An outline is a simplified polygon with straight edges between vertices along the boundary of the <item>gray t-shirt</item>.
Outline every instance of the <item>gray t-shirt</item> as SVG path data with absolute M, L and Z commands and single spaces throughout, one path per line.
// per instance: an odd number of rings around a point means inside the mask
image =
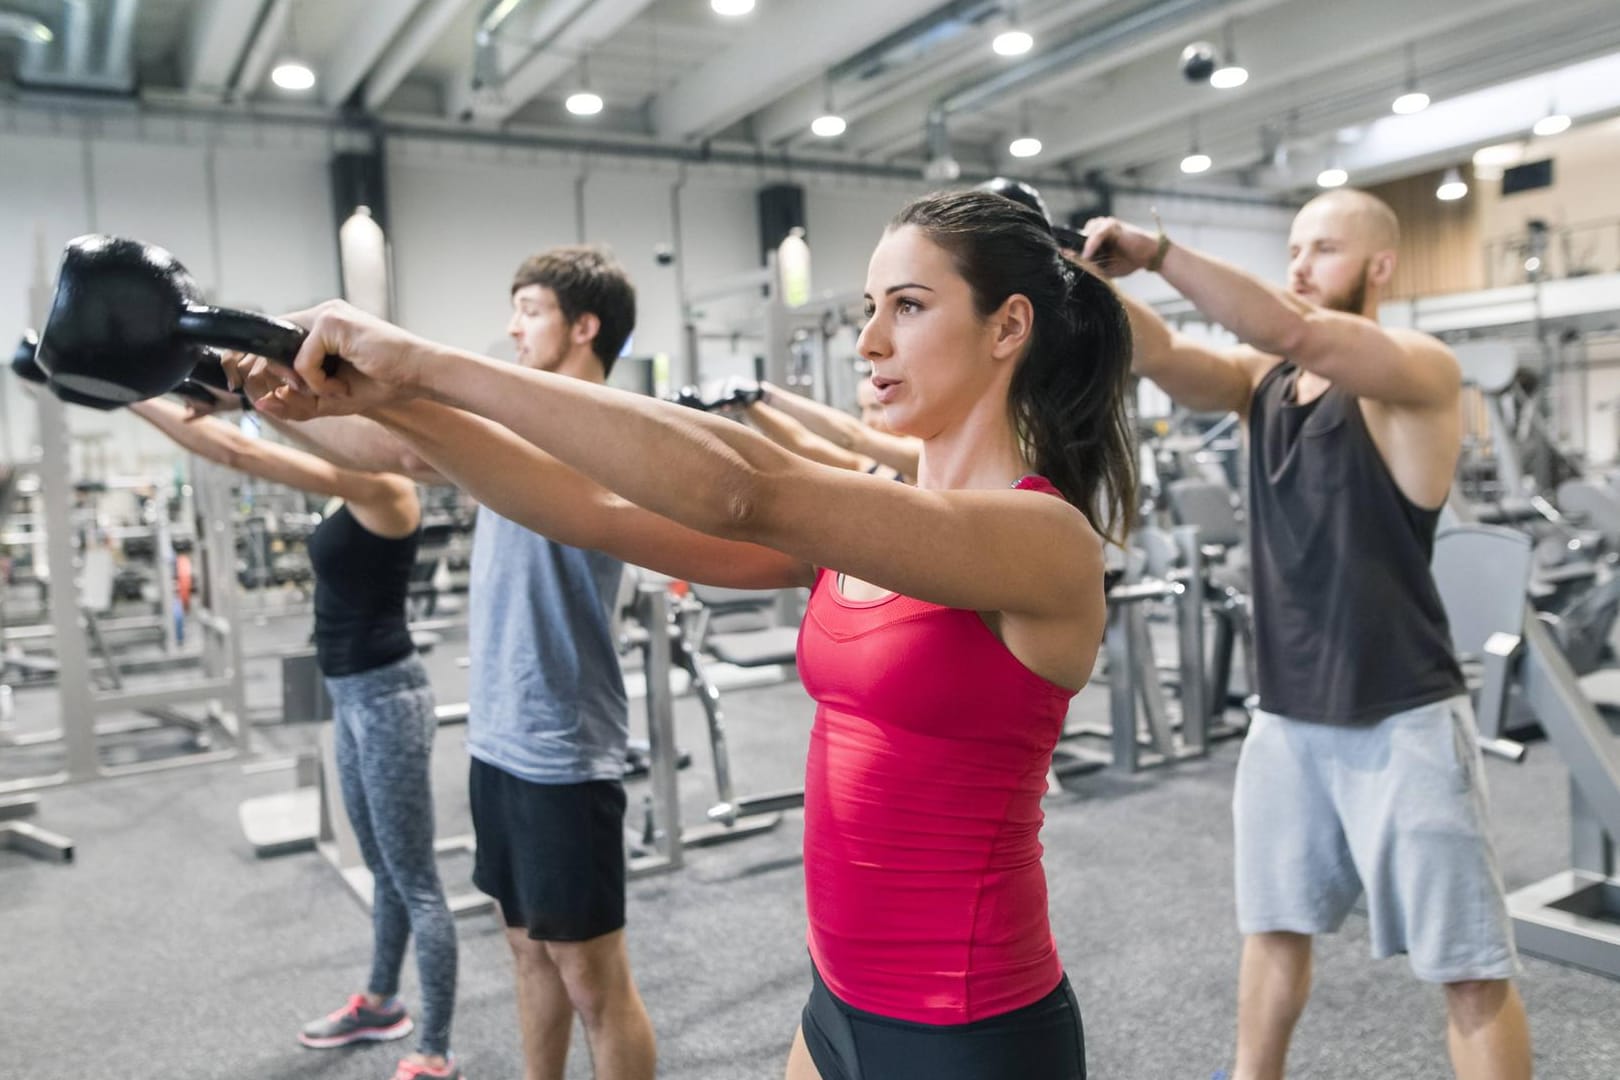
M 621 778 L 628 736 L 627 700 L 611 626 L 624 564 L 610 555 L 557 544 L 485 508 L 479 508 L 470 571 L 469 647 L 471 660 L 467 746 L 473 757 L 533 783 L 562 784 Z

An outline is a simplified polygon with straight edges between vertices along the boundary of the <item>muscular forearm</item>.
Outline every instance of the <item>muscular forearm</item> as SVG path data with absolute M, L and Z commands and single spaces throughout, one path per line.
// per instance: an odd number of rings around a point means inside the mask
M 1126 310 L 1132 335 L 1132 368 L 1135 373 L 1151 380 L 1182 406 L 1199 411 L 1243 410 L 1249 389 L 1246 372 L 1216 350 L 1189 342 L 1171 329 L 1150 305 L 1117 289 L 1116 295 Z
M 854 450 L 857 435 L 863 425 L 852 416 L 797 394 L 783 391 L 773 386 L 764 402 L 769 406 L 779 410 L 806 427 L 811 432 L 846 450 Z
M 1234 334 L 1238 339 L 1262 352 L 1277 356 L 1292 356 L 1305 332 L 1312 305 L 1226 262 L 1190 249 L 1172 246 L 1160 266 L 1160 274 L 1207 317 Z
M 237 468 L 248 437 L 223 422 L 212 418 L 191 419 L 183 407 L 162 399 L 151 399 L 130 404 L 129 409 L 156 428 L 174 442 L 191 453 L 228 468 Z
M 495 421 L 608 489 L 649 510 L 711 535 L 751 540 L 766 474 L 792 467 L 794 457 L 742 425 L 668 403 L 562 376 L 520 368 L 423 342 L 420 390 L 437 400 Z
M 403 443 L 408 452 L 497 513 L 561 543 L 582 547 L 602 547 L 601 538 L 591 533 L 590 501 L 606 495 L 601 487 L 502 426 L 457 408 L 428 400 L 414 400 L 372 411 L 369 415 Z
M 373 420 L 360 416 L 326 417 L 292 423 L 261 414 L 268 423 L 293 442 L 342 467 L 371 472 L 389 472 L 405 475 L 426 483 L 443 482 L 430 470 L 424 469 L 398 438 Z
M 759 431 L 778 445 L 807 459 L 836 467 L 851 469 L 864 469 L 869 463 L 858 454 L 836 445 L 808 429 L 805 425 L 773 407 L 762 402 L 757 402 L 747 409 L 748 419 Z
M 906 476 L 913 477 L 917 474 L 920 445 L 918 441 L 909 437 L 889 434 L 874 429 L 847 413 L 799 395 L 773 390 L 765 402 L 768 406 L 779 410 L 800 423 L 809 431 L 842 450 L 889 467 Z
M 855 441 L 855 452 L 890 468 L 905 477 L 914 478 L 918 475 L 920 466 L 921 440 L 914 437 L 889 434 L 860 424 L 860 430 Z

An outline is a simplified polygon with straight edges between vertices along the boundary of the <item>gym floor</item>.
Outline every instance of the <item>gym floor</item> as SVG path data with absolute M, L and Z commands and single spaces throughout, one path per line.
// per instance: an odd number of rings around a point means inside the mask
M 327 1052 L 305 1051 L 292 1038 L 300 1023 L 336 1006 L 365 978 L 370 937 L 368 917 L 325 861 L 312 853 L 258 860 L 236 824 L 240 800 L 288 788 L 290 773 L 245 774 L 238 762 L 43 792 L 39 822 L 78 841 L 74 866 L 49 865 L 0 850 L 0 1039 L 7 1075 L 42 1080 L 153 1073 L 178 1080 L 239 1076 L 377 1079 L 388 1075 L 405 1043 Z M 1226 742 L 1207 760 L 1129 779 L 1094 773 L 1048 801 L 1044 835 L 1054 929 L 1085 1013 L 1091 1076 L 1105 1080 L 1206 1079 L 1230 1054 L 1239 940 L 1232 924 L 1229 801 L 1239 746 Z M 778 1078 L 808 984 L 798 815 L 772 833 L 690 853 L 684 870 L 631 883 L 629 920 L 633 967 L 660 1036 L 660 1076 L 678 1080 Z M 1290 1076 L 1398 1080 L 1446 1076 L 1441 994 L 1410 979 L 1403 960 L 1369 961 L 1365 920 L 1353 915 L 1344 933 L 1319 944 L 1316 991 L 1296 1039 Z M 1620 983 L 1527 957 L 1521 986 L 1534 1028 L 1537 1074 L 1555 1080 L 1612 1080 L 1620 1053 Z M 1499 855 L 1510 890 L 1563 868 L 1567 843 L 1567 770 L 1544 744 L 1522 766 L 1488 763 Z M 492 916 L 461 918 L 461 975 L 454 1045 L 470 1076 L 483 1080 L 521 1073 L 507 947 Z M 764 790 L 798 783 L 812 708 L 797 682 L 724 693 L 739 789 Z M 463 728 L 442 727 L 435 764 L 441 836 L 467 831 Z M 696 758 L 681 780 L 688 821 L 700 821 L 711 787 L 699 708 L 690 697 L 676 702 L 681 742 Z M 449 640 L 428 658 L 442 702 L 461 700 L 465 644 Z M 308 744 L 313 725 L 261 727 L 272 752 Z M 1098 686 L 1077 697 L 1073 719 L 1104 718 L 1107 692 Z M 19 712 L 38 717 L 55 704 L 49 690 L 19 691 Z M 441 863 L 452 891 L 465 885 L 471 860 L 453 855 Z M 568 1077 L 591 1076 L 582 1033 L 577 1031 Z M 275 692 L 270 671 L 257 668 L 250 686 L 256 699 Z M 402 995 L 417 1002 L 414 962 L 408 958 Z M 636 821 L 645 784 L 633 784 L 630 803 Z

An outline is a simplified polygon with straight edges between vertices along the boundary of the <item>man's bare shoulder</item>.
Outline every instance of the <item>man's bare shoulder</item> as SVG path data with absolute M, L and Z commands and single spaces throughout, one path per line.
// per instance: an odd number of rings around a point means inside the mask
M 1443 341 L 1431 334 L 1409 327 L 1383 327 L 1384 331 L 1401 349 L 1413 375 L 1429 388 L 1428 405 L 1435 408 L 1449 409 L 1454 405 L 1460 393 L 1463 381 L 1461 365 L 1452 349 Z
M 1267 353 L 1245 344 L 1238 344 L 1222 351 L 1222 356 L 1243 371 L 1248 379 L 1251 390 L 1258 387 L 1261 381 L 1277 366 L 1283 362 L 1283 358 Z

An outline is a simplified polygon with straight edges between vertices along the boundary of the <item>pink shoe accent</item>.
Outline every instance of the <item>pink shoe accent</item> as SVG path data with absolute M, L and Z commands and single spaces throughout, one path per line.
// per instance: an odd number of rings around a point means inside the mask
M 360 1009 L 367 1006 L 364 996 L 360 994 L 350 995 L 346 1005 L 328 1014 L 327 1020 L 337 1021 L 349 1016 L 358 1016 Z
M 414 1063 L 407 1059 L 401 1059 L 392 1080 L 421 1080 L 426 1077 L 435 1080 L 466 1080 L 453 1061 L 441 1070 L 426 1065 Z

